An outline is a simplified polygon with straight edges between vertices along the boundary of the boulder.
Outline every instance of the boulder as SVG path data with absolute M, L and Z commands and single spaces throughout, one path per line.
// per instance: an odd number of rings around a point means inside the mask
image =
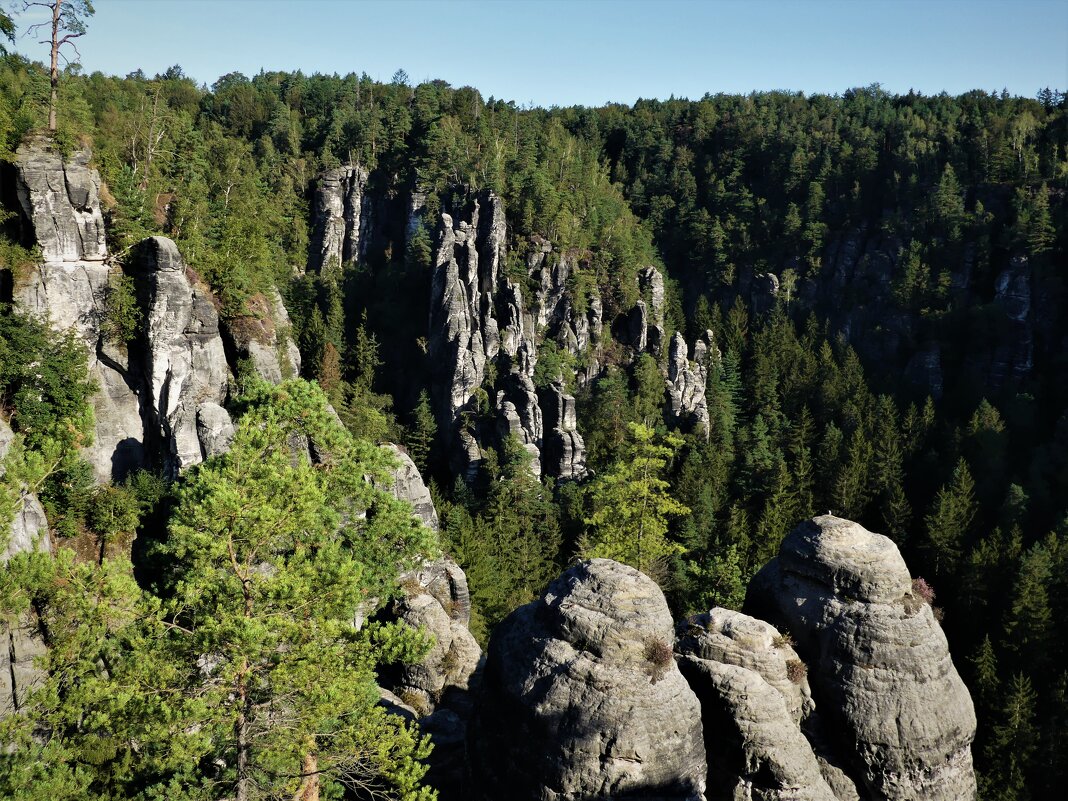
M 678 670 L 671 653 L 673 623 L 663 594 L 653 581 L 636 570 L 610 560 L 595 559 L 575 565 L 553 582 L 541 598 L 516 610 L 495 629 L 490 644 L 469 741 L 474 783 L 488 800 L 505 798 L 568 801 L 617 798 L 642 799 L 704 799 L 706 767 L 698 701 Z
M 974 798 L 977 789 L 970 748 L 976 725 L 972 701 L 950 657 L 947 642 L 930 606 L 914 595 L 909 571 L 894 542 L 851 521 L 827 515 L 800 524 L 784 539 L 778 556 L 753 579 L 746 600 L 746 610 L 770 620 L 793 636 L 797 651 L 808 666 L 813 695 L 832 748 L 860 779 L 865 795 L 878 801 L 902 801 L 919 798 L 942 801 Z

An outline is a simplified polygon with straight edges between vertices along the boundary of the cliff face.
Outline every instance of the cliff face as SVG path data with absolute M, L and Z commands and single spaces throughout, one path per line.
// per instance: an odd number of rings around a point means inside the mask
M 108 254 L 99 199 L 100 180 L 87 151 L 78 151 L 65 160 L 49 149 L 45 140 L 31 140 L 17 152 L 15 179 L 24 222 L 41 252 L 42 261 L 13 291 L 13 300 L 25 310 L 48 320 L 57 331 L 73 331 L 87 348 L 91 376 L 99 387 L 92 400 L 95 414 L 94 442 L 82 452 L 94 469 L 98 481 L 120 480 L 137 468 L 155 463 L 171 476 L 227 447 L 233 429 L 225 405 L 237 360 L 246 359 L 263 379 L 275 382 L 299 373 L 300 355 L 288 337 L 289 318 L 278 294 L 261 301 L 255 315 L 222 324 L 211 292 L 186 267 L 174 242 L 164 237 L 151 237 L 134 249 L 124 269 L 133 281 L 142 323 L 137 337 L 126 344 L 109 340 L 105 324 L 110 294 L 124 273 Z
M 20 709 L 27 692 L 43 677 L 40 670 L 33 661 L 46 650 L 43 639 L 37 628 L 35 615 L 31 612 L 22 616 L 11 625 L 0 626 L 0 717 Z M 48 522 L 39 500 L 26 486 L 14 488 L 17 493 L 13 517 L 6 538 L 0 540 L 0 566 L 19 553 L 37 551 L 50 552 L 50 538 Z M 0 480 L 6 475 L 5 461 L 15 441 L 15 436 L 6 420 L 0 417 Z M 2 537 L 8 521 L 0 521 L 0 537 Z
M 995 274 L 978 269 L 974 243 L 962 247 L 957 264 L 942 277 L 954 310 L 983 307 L 986 312 L 981 328 L 949 350 L 941 347 L 948 333 L 931 325 L 927 314 L 903 308 L 895 299 L 895 285 L 904 280 L 908 242 L 898 235 L 884 233 L 882 225 L 861 224 L 832 235 L 823 254 L 823 266 L 815 275 L 800 280 L 792 291 L 793 303 L 830 321 L 832 330 L 841 331 L 867 364 L 874 364 L 889 375 L 900 376 L 915 393 L 940 399 L 948 381 L 975 386 L 987 394 L 1020 386 L 1033 374 L 1038 342 L 1044 339 L 1056 314 L 1047 300 L 1058 295 L 1059 285 L 1050 276 L 1036 277 L 1025 255 L 1011 255 L 1006 268 Z M 756 310 L 769 307 L 767 277 L 774 280 L 777 293 L 779 281 L 773 273 L 742 280 L 742 294 Z M 1046 348 L 1052 351 L 1058 338 L 1048 335 Z M 983 202 L 1000 203 L 1004 200 L 984 197 Z
M 103 219 L 99 202 L 100 177 L 89 165 L 90 153 L 79 150 L 65 161 L 49 149 L 45 140 L 32 140 L 19 148 L 16 159 L 16 188 L 23 216 L 41 252 L 42 261 L 23 283 L 14 287 L 14 300 L 27 311 L 50 321 L 58 331 L 73 330 L 83 342 L 89 354 L 90 374 L 101 390 L 93 398 L 96 426 L 94 441 L 84 452 L 100 482 L 123 477 L 145 461 L 144 440 L 139 397 L 143 383 L 137 370 L 130 368 L 127 349 L 108 342 L 100 331 L 109 287 L 121 272 L 109 266 Z
M 598 288 L 581 275 L 588 269 L 577 252 L 556 250 L 550 241 L 538 237 L 527 243 L 525 263 L 509 263 L 506 248 L 509 233 L 502 199 L 488 190 L 464 196 L 430 220 L 423 195 L 413 191 L 405 202 L 378 196 L 361 168 L 349 166 L 327 171 L 319 177 L 313 207 L 310 271 L 329 271 L 334 263 L 376 261 L 382 253 L 404 247 L 419 228 L 433 231 L 428 283 L 429 311 L 426 332 L 427 375 L 425 381 L 433 399 L 439 435 L 453 473 L 474 480 L 487 447 L 499 448 L 506 437 L 514 437 L 529 454 L 533 473 L 565 480 L 582 479 L 587 473 L 584 442 L 575 414 L 575 400 L 565 379 L 581 388 L 602 374 L 606 346 L 613 337 L 627 359 L 647 352 L 659 361 L 665 378 L 665 406 L 671 419 L 686 429 L 707 432 L 709 424 L 705 388 L 709 360 L 719 357 L 710 331 L 691 348 L 679 333 L 667 340 L 665 279 L 654 266 L 640 270 L 634 287 L 642 298 L 618 320 L 606 320 Z M 560 376 L 549 375 L 537 365 L 548 349 L 568 365 Z

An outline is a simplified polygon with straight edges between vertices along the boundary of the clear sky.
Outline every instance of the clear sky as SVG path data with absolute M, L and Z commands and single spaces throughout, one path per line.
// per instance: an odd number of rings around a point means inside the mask
M 639 98 L 697 97 L 710 93 L 779 89 L 834 93 L 878 82 L 891 92 L 958 93 L 976 88 L 1032 96 L 1043 86 L 1068 90 L 1068 3 L 1064 0 L 649 0 L 483 0 L 479 1 L 421 0 L 94 0 L 96 13 L 79 45 L 85 70 L 124 75 L 139 68 L 151 76 L 179 63 L 187 74 L 209 85 L 220 75 L 236 70 L 251 76 L 263 69 L 366 73 L 384 81 L 402 67 L 414 82 L 438 77 L 456 86 L 473 85 L 487 95 L 543 106 L 631 102 Z M 30 38 L 19 37 L 17 50 L 43 61 L 47 49 Z M 23 29 L 33 19 L 27 14 L 18 19 Z

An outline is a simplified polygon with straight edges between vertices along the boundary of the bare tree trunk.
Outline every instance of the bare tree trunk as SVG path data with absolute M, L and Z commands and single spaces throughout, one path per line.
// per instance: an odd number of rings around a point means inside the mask
M 245 682 L 246 662 L 243 666 L 238 683 L 238 714 L 235 724 L 235 737 L 237 749 L 237 778 L 236 801 L 248 801 L 249 797 L 250 781 L 248 773 L 249 750 L 248 737 L 248 721 L 247 717 L 248 699 L 247 688 Z
M 304 756 L 302 768 L 303 780 L 301 786 L 296 795 L 294 801 L 320 801 L 320 784 L 317 758 L 313 751 L 314 741 L 309 746 L 309 752 Z
M 56 120 L 58 93 L 58 80 L 59 32 L 62 0 L 55 0 L 53 11 L 51 46 L 51 66 L 50 77 L 51 87 L 48 128 L 50 132 L 55 133 L 57 125 Z

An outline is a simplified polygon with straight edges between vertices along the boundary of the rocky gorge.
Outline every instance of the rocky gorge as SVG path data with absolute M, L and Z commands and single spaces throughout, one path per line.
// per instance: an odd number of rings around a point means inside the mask
M 430 775 L 443 797 L 575 801 L 582 799 L 794 799 L 895 801 L 976 797 L 970 747 L 977 728 L 971 699 L 950 656 L 946 638 L 893 541 L 842 518 L 823 515 L 797 525 L 749 587 L 743 612 L 719 608 L 675 622 L 662 589 L 648 575 L 609 559 L 584 560 L 570 567 L 537 598 L 513 611 L 494 631 L 484 654 L 469 630 L 471 614 L 467 576 L 451 558 L 436 559 L 401 577 L 402 598 L 385 614 L 433 634 L 433 647 L 421 662 L 383 672 L 382 704 L 418 722 L 435 742 Z M 405 203 L 373 195 L 363 170 L 348 165 L 321 175 L 314 197 L 310 273 L 369 256 L 389 233 L 427 224 L 434 228 L 426 344 L 434 414 L 453 474 L 473 482 L 488 450 L 513 436 L 529 455 L 531 472 L 564 483 L 589 475 L 573 389 L 595 379 L 608 362 L 649 354 L 661 363 L 664 412 L 676 427 L 708 436 L 707 370 L 722 358 L 712 330 L 690 343 L 667 322 L 664 276 L 652 265 L 639 271 L 634 306 L 609 320 L 597 290 L 574 292 L 580 257 L 540 242 L 518 268 L 510 263 L 502 198 L 488 191 L 474 193 L 429 221 L 415 193 Z M 65 158 L 34 142 L 18 153 L 16 190 L 26 237 L 40 248 L 41 264 L 12 285 L 10 301 L 84 342 L 94 381 L 95 437 L 85 452 L 98 482 L 118 481 L 146 465 L 170 478 L 228 448 L 235 429 L 228 406 L 242 368 L 274 384 L 301 372 L 301 353 L 288 338 L 289 319 L 281 294 L 258 298 L 255 319 L 222 319 L 211 289 L 186 265 L 176 243 L 162 235 L 146 239 L 119 262 L 107 250 L 98 176 L 86 151 Z M 34 682 L 33 657 L 45 647 L 30 618 L 6 629 L 0 648 L 0 711 L 18 711 L 20 694 Z M 402 447 L 386 445 L 396 457 L 393 492 L 432 530 L 439 526 L 431 491 Z M 25 488 L 3 556 L 52 546 L 40 501 Z M 103 323 L 116 280 L 131 279 L 142 321 L 131 340 L 116 342 Z M 999 283 L 999 302 L 1020 323 L 1028 319 L 1026 263 Z M 575 375 L 539 375 L 538 359 L 548 349 L 569 355 Z M 997 370 L 1025 373 L 1029 346 L 1024 331 Z M 14 435 L 0 419 L 0 460 Z M 936 355 L 923 375 L 937 376 Z

